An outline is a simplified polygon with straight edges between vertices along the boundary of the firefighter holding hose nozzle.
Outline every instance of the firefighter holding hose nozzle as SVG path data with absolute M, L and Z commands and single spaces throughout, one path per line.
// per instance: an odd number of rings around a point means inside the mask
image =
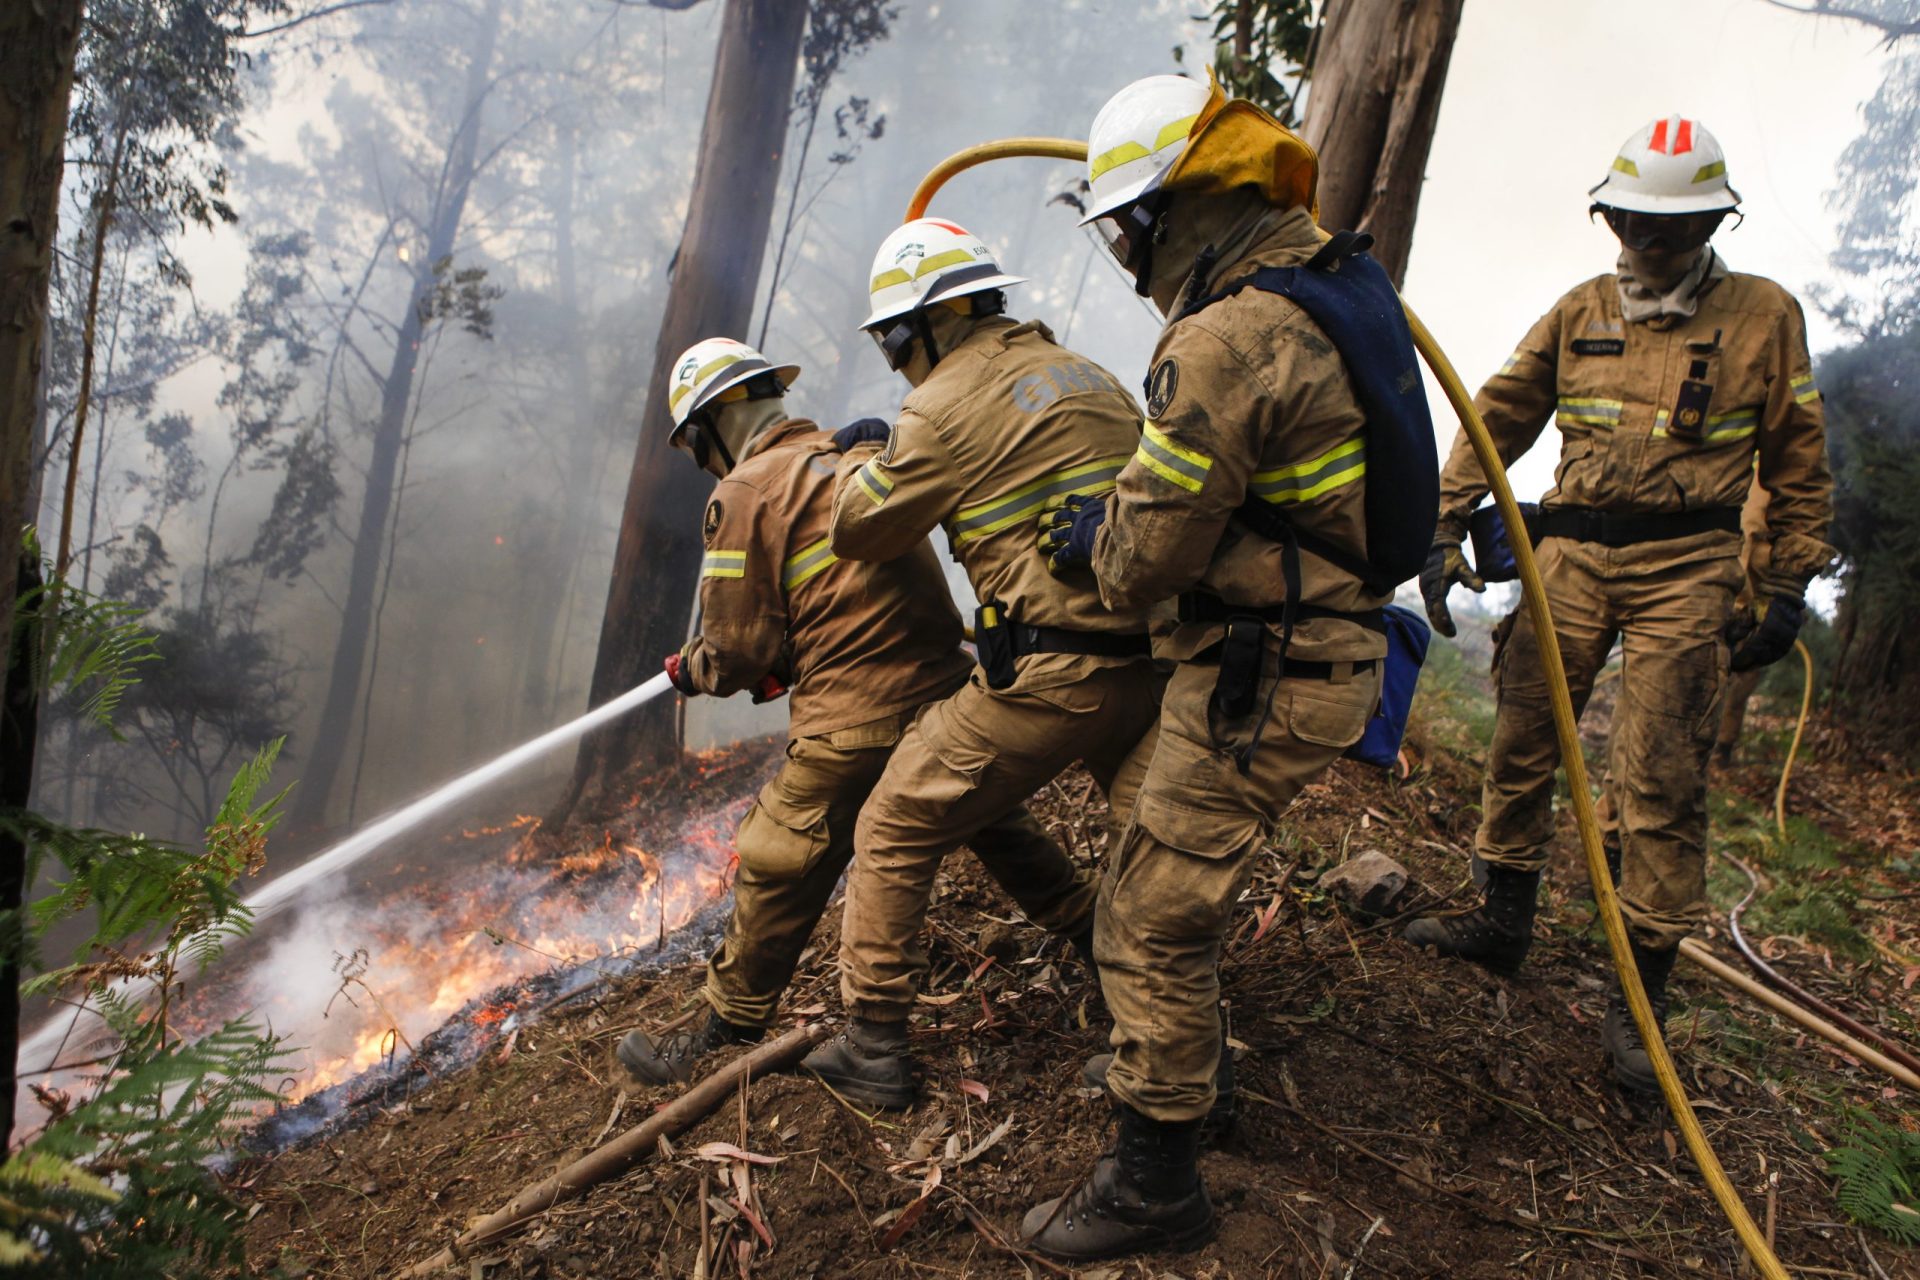
M 1705 915 L 1706 773 L 1729 670 L 1736 674 L 1777 661 L 1791 650 L 1804 616 L 1807 583 L 1830 562 L 1831 487 L 1822 414 L 1799 303 L 1772 280 L 1729 271 L 1709 239 L 1738 202 L 1719 142 L 1697 121 L 1675 115 L 1651 122 L 1628 140 L 1591 196 L 1623 248 L 1615 270 L 1573 288 L 1539 321 L 1475 399 L 1504 464 L 1526 452 L 1552 417 L 1563 434 L 1555 484 L 1529 522 L 1577 715 L 1617 636 L 1624 639 L 1624 666 L 1608 761 L 1622 853 L 1621 901 L 1639 974 L 1661 1023 L 1677 946 Z M 1552 795 L 1560 755 L 1531 616 L 1521 609 L 1496 630 L 1497 715 L 1475 848 L 1490 872 L 1482 905 L 1463 915 L 1417 920 L 1405 934 L 1415 944 L 1509 973 L 1528 955 L 1539 883 L 1554 830 Z M 1442 471 L 1441 521 L 1420 586 L 1436 629 L 1454 634 L 1445 596 L 1453 584 L 1483 589 L 1460 544 L 1489 483 L 1463 434 Z M 1616 983 L 1602 1031 L 1616 1080 L 1635 1091 L 1658 1088 L 1651 1060 Z M 1734 607 L 1743 583 L 1741 509 L 1754 482 L 1765 490 L 1766 559 L 1755 563 L 1756 617 Z
M 927 539 L 902 539 L 898 557 L 871 563 L 841 559 L 828 542 L 840 450 L 884 427 L 869 418 L 830 435 L 789 413 L 784 395 L 801 370 L 771 364 L 757 351 L 734 340 L 711 337 L 683 354 L 668 390 L 673 446 L 719 480 L 704 515 L 700 634 L 665 662 L 673 686 L 686 696 L 754 690 L 757 702 L 792 689 L 787 759 L 740 822 L 734 907 L 704 984 L 707 1019 L 670 1035 L 633 1031 L 618 1045 L 617 1058 L 640 1083 L 686 1082 L 699 1058 L 720 1047 L 762 1039 L 801 954 L 853 853 L 854 821 L 918 711 L 962 686 L 972 665 L 960 645 L 963 629 Z M 1087 951 L 1095 887 L 1017 801 L 984 816 L 972 849 L 1030 920 Z

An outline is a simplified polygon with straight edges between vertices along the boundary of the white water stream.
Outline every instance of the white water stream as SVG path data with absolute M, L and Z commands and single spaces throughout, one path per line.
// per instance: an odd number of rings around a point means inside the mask
M 257 923 L 274 915 L 315 885 L 340 873 L 391 840 L 443 812 L 502 777 L 664 693 L 672 687 L 664 671 L 634 689 L 467 772 L 421 798 L 385 816 L 276 879 L 245 900 Z M 60 1014 L 51 1019 L 22 1044 L 19 1057 L 22 1072 L 38 1072 L 53 1065 L 51 1059 L 71 1023 L 71 1014 Z

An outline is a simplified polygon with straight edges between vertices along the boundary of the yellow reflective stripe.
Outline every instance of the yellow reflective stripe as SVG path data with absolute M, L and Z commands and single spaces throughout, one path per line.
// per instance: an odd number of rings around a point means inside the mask
M 1749 407 L 1711 416 L 1706 420 L 1701 438 L 1701 443 L 1725 443 L 1751 436 L 1757 429 L 1759 408 Z M 1655 438 L 1671 438 L 1668 427 L 1670 417 L 1669 410 L 1659 410 L 1651 436 Z
M 830 550 L 830 538 L 822 538 L 797 552 L 786 560 L 783 571 L 783 586 L 789 591 L 804 583 L 837 562 L 839 558 Z
M 1634 161 L 1623 155 L 1618 155 L 1613 163 L 1612 169 L 1625 175 L 1635 177 L 1639 176 L 1637 165 Z
M 1191 492 L 1200 493 L 1213 462 L 1205 455 L 1175 442 L 1148 419 L 1143 424 L 1143 436 L 1134 458 L 1151 471 L 1172 483 Z
M 1617 424 L 1624 409 L 1624 401 L 1599 398 L 1579 398 L 1563 397 L 1558 400 L 1557 415 L 1562 422 L 1593 426 L 1608 426 Z
M 714 550 L 706 552 L 702 564 L 702 578 L 743 578 L 747 551 Z
M 1700 167 L 1696 172 L 1691 181 L 1696 184 L 1723 176 L 1726 172 L 1726 166 L 1723 159 Z
M 732 364 L 739 362 L 743 357 L 736 354 L 727 354 L 719 357 L 698 369 L 691 381 L 676 388 L 670 395 L 670 409 L 677 406 L 678 402 L 714 374 Z
M 1091 162 L 1089 180 L 1096 180 L 1114 168 L 1156 153 L 1170 145 L 1184 141 L 1190 134 L 1199 117 L 1199 112 L 1167 123 L 1160 129 L 1151 148 L 1130 140 L 1103 153 Z
M 883 289 L 892 286 L 911 283 L 912 276 L 902 268 L 892 268 L 873 277 L 870 286 L 870 293 L 877 293 Z
M 882 505 L 892 493 L 894 486 L 877 468 L 877 460 L 861 467 L 855 474 L 854 480 L 876 505 Z
M 1793 377 L 1790 381 L 1790 387 L 1794 394 L 1795 403 L 1804 405 L 1822 398 L 1811 374 Z
M 1499 375 L 1507 375 L 1512 373 L 1518 365 L 1524 353 L 1522 350 L 1516 349 L 1514 353 L 1509 356 L 1499 371 Z
M 1080 464 L 1051 473 L 1021 488 L 956 512 L 948 527 L 950 538 L 956 543 L 971 541 L 996 532 L 1035 516 L 1050 498 L 1071 493 L 1092 496 L 1112 491 L 1116 480 L 1127 461 L 1127 455 L 1116 455 L 1092 462 Z
M 1249 491 L 1268 503 L 1283 504 L 1307 501 L 1362 477 L 1365 472 L 1365 439 L 1356 437 L 1311 460 L 1254 474 L 1249 485 Z

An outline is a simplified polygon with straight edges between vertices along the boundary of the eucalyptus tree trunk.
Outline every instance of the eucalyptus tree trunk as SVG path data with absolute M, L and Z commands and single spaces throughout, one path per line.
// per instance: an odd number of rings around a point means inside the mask
M 1373 254 L 1398 286 L 1404 279 L 1425 171 L 1464 0 L 1330 0 L 1309 90 L 1303 135 L 1320 153 L 1319 201 L 1322 226 L 1368 232 L 1376 238 Z
M 0 699 L 0 809 L 25 806 L 32 776 L 36 691 L 30 664 L 12 643 L 16 591 L 37 581 L 37 566 L 22 563 L 22 530 L 32 517 L 32 451 L 44 354 L 44 340 L 68 114 L 82 10 L 81 0 L 0 3 L 0 653 L 6 653 Z M 0 837 L 0 1070 L 0 1154 L 10 1149 L 17 1082 L 19 953 L 26 850 L 16 838 Z
M 395 498 L 398 467 L 407 432 L 417 364 L 425 328 L 424 309 L 435 286 L 434 267 L 452 254 L 476 169 L 482 109 L 490 85 L 503 0 L 491 0 L 474 35 L 460 111 L 449 145 L 447 165 L 428 220 L 426 256 L 414 262 L 414 288 L 395 339 L 389 369 L 382 380 L 380 416 L 374 425 L 373 446 L 355 539 L 340 632 L 312 748 L 295 793 L 294 816 L 299 823 L 322 824 L 352 732 L 375 616 L 377 595 L 388 548 L 387 530 Z
M 808 6 L 798 0 L 726 0 L 683 236 L 678 247 L 643 407 L 589 697 L 596 706 L 636 686 L 660 670 L 663 657 L 683 644 L 693 605 L 701 560 L 701 514 L 711 484 L 666 444 L 670 421 L 663 395 L 675 360 L 692 343 L 713 335 L 746 339 L 769 233 Z M 571 785 L 547 825 L 563 820 L 581 799 L 630 765 L 659 765 L 679 758 L 680 735 L 672 699 L 658 699 L 583 743 Z

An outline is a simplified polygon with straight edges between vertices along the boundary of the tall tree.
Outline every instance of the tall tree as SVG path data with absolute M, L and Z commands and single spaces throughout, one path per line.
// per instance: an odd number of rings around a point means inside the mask
M 22 531 L 29 518 L 30 463 L 69 105 L 82 12 L 82 0 L 42 0 L 0 6 L 0 169 L 0 649 L 6 653 L 4 684 L 0 689 L 0 808 L 23 808 L 32 777 L 33 709 L 37 703 L 26 653 L 14 644 L 14 578 L 27 587 L 32 581 L 22 563 Z M 0 836 L 0 1070 L 0 1152 L 11 1146 L 16 1086 L 19 1002 L 18 992 L 26 850 L 17 835 Z
M 1307 97 L 1304 136 L 1320 153 L 1319 204 L 1323 226 L 1368 232 L 1375 237 L 1374 254 L 1398 285 L 1403 279 L 1410 252 L 1421 189 L 1464 0 L 1329 0 Z
M 653 389 L 667 385 L 675 358 L 701 337 L 747 333 L 769 232 L 809 6 L 790 0 L 726 0 L 685 224 L 660 325 L 621 524 L 589 699 L 595 706 L 617 696 L 657 671 L 662 655 L 682 645 L 698 578 L 700 513 L 710 487 L 669 456 L 667 404 Z M 631 763 L 657 763 L 677 757 L 679 734 L 671 702 L 660 699 L 582 744 L 571 785 L 554 816 L 562 819 L 588 791 Z M 662 7 L 687 7 L 672 0 L 655 0 Z
M 295 820 L 320 824 L 346 754 L 359 702 L 381 582 L 400 460 L 414 397 L 414 380 L 423 337 L 440 309 L 437 302 L 445 293 L 446 276 L 479 163 L 483 111 L 491 86 L 503 0 L 489 0 L 469 44 L 463 96 L 425 227 L 425 255 L 416 260 L 412 292 L 399 323 L 388 368 L 380 382 L 380 404 L 353 548 L 348 586 L 320 718 L 296 795 Z

